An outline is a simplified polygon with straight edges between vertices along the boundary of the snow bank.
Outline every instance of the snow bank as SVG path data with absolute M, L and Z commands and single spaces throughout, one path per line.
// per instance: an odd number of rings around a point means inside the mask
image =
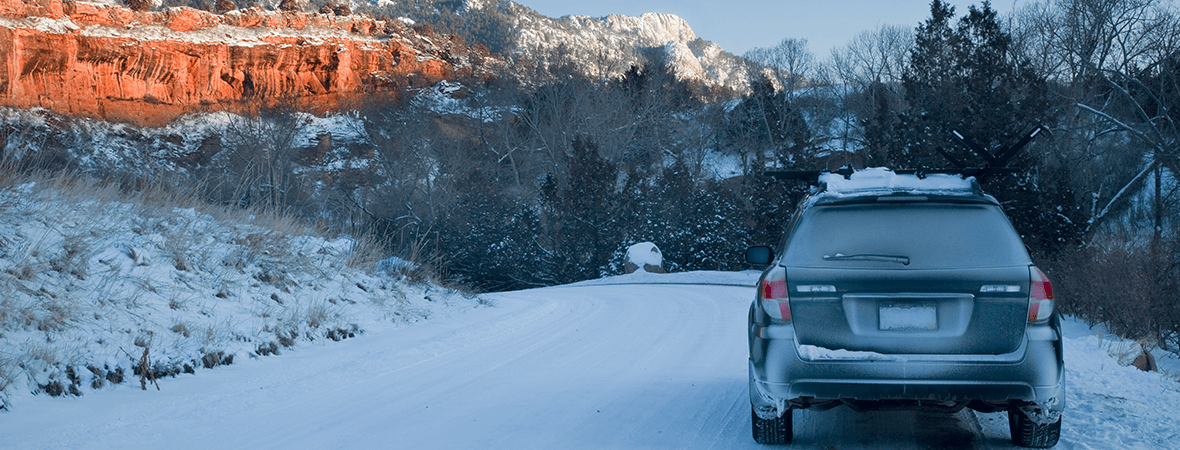
M 1124 448 L 1147 449 L 1177 448 L 1180 443 L 1180 427 L 1177 427 L 1176 417 L 1180 416 L 1180 387 L 1175 373 L 1161 372 L 1145 372 L 1121 363 L 1118 359 L 1130 348 L 1138 349 L 1137 343 L 1105 334 L 1100 327 L 1094 332 L 1076 319 L 1063 320 L 1064 356 L 1066 367 L 1067 403 L 1062 429 L 1061 443 L 1056 447 L 1064 449 L 1101 449 Z M 1175 360 L 1175 355 L 1168 355 L 1164 357 Z
M 365 261 L 351 237 L 326 239 L 278 218 L 248 217 L 249 224 L 215 217 L 191 208 L 163 208 L 106 200 L 88 190 L 68 195 L 29 183 L 0 190 L 0 409 L 13 408 L 13 398 L 31 393 L 78 394 L 131 380 L 140 372 L 162 377 L 279 353 L 292 347 L 354 337 L 376 323 L 405 324 L 424 320 L 449 309 L 479 305 L 476 299 L 432 285 L 409 285 L 396 275 Z

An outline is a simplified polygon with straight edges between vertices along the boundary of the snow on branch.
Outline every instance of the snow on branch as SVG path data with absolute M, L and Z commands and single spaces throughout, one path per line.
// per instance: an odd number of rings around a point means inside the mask
M 1124 130 L 1132 133 L 1156 147 L 1160 147 L 1151 138 L 1144 133 L 1126 124 L 1104 112 L 1098 110 L 1079 102 L 1075 104 L 1080 108 L 1087 110 L 1100 117 L 1113 123 Z

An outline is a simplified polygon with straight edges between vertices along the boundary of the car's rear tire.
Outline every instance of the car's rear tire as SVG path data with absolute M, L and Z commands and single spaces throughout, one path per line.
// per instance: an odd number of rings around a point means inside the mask
M 780 444 L 787 444 L 791 442 L 793 434 L 792 410 L 788 409 L 778 418 L 769 420 L 761 419 L 755 411 L 751 407 L 751 414 L 753 438 L 757 443 L 773 445 Z
M 1035 423 L 1024 413 L 1017 409 L 1008 410 L 1010 431 L 1013 444 L 1021 447 L 1036 448 L 1049 448 L 1057 444 L 1060 436 L 1061 422 L 1061 416 L 1054 423 L 1041 424 Z

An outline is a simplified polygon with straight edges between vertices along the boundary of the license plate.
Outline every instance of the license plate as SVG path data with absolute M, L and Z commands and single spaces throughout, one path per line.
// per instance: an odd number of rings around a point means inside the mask
M 937 307 L 932 304 L 902 304 L 892 303 L 879 305 L 879 329 L 883 331 L 932 331 L 937 330 Z

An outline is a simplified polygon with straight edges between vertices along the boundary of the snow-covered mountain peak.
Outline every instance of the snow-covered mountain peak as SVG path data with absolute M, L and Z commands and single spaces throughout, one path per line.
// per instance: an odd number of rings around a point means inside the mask
M 610 15 L 602 19 L 609 28 L 623 34 L 632 34 L 641 40 L 653 44 L 661 44 L 671 42 L 686 42 L 695 41 L 697 37 L 687 22 L 683 19 L 673 14 L 661 13 L 646 13 L 638 17 L 619 15 Z
M 559 57 L 565 57 L 578 62 L 577 69 L 590 76 L 610 78 L 620 76 L 633 65 L 641 63 L 644 59 L 644 49 L 661 49 L 667 58 L 667 63 L 678 77 L 698 81 L 708 86 L 729 88 L 737 92 L 747 91 L 749 83 L 748 68 L 744 61 L 713 43 L 699 38 L 685 20 L 673 14 L 659 13 L 646 13 L 638 17 L 619 15 L 596 17 L 571 15 L 556 19 L 546 17 L 515 4 L 516 56 L 548 64 L 560 64 Z

